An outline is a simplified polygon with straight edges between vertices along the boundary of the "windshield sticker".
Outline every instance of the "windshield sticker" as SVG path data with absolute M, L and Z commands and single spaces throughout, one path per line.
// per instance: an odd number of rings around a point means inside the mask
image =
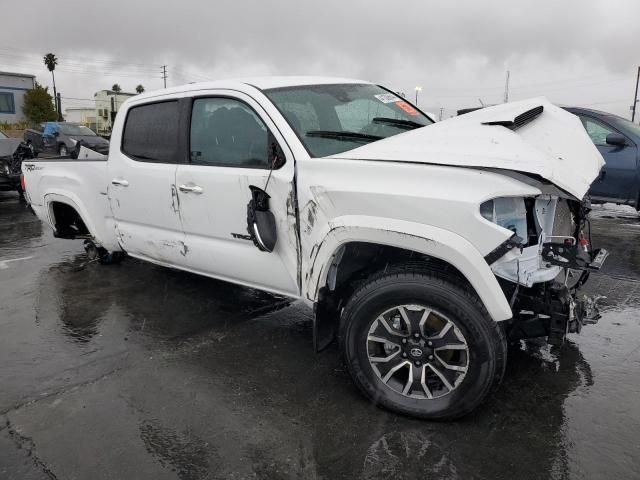
M 395 105 L 401 109 L 406 113 L 409 115 L 413 116 L 417 116 L 418 114 L 417 110 L 416 110 L 409 104 L 405 101 L 398 101 L 394 103 L 396 104 Z
M 385 94 L 380 94 L 374 95 L 377 99 L 383 103 L 390 103 L 397 102 L 399 98 L 395 95 L 391 93 L 387 93 Z

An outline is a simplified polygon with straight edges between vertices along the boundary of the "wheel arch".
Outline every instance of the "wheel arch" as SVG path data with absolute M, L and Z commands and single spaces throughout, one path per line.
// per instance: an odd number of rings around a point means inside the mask
M 56 236 L 60 238 L 94 238 L 94 225 L 89 221 L 89 217 L 82 207 L 71 198 L 57 194 L 48 194 L 45 198 L 47 209 L 47 214 L 49 218 L 49 222 L 53 228 Z M 77 232 L 69 230 L 75 224 L 77 228 Z
M 369 217 L 356 219 L 343 217 L 340 222 L 331 222 L 322 241 L 312 247 L 305 275 L 306 296 L 314 305 L 314 345 L 317 351 L 330 342 L 334 333 L 344 295 L 348 295 L 350 288 L 344 288 L 345 283 L 387 267 L 396 265 L 410 263 L 417 268 L 443 269 L 456 277 L 476 293 L 494 321 L 509 320 L 512 316 L 511 308 L 495 276 L 479 251 L 468 241 L 455 233 L 435 227 L 398 220 L 392 220 Z M 371 251 L 376 251 L 379 259 L 372 261 Z M 360 260 L 354 260 L 359 254 L 366 251 Z

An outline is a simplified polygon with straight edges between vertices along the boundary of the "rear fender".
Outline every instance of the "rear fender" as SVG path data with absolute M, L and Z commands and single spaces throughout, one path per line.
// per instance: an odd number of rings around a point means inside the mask
M 470 283 L 494 321 L 503 321 L 512 318 L 512 312 L 504 293 L 489 266 L 482 255 L 469 241 L 450 231 L 431 226 L 400 220 L 366 216 L 341 216 L 328 223 L 325 234 L 319 237 L 324 239 L 313 247 L 306 268 L 305 296 L 314 303 L 318 301 L 320 290 L 326 283 L 328 271 L 334 256 L 339 253 L 341 245 L 351 242 L 366 242 L 396 247 L 428 255 L 447 262 L 459 270 Z
M 46 218 L 40 218 L 47 222 L 55 230 L 55 220 L 52 209 L 52 204 L 55 202 L 66 204 L 75 209 L 84 223 L 91 235 L 98 244 L 110 251 L 116 251 L 120 250 L 120 246 L 115 242 L 115 226 L 112 218 L 99 218 L 105 222 L 103 225 L 97 225 L 84 204 L 78 196 L 72 192 L 49 192 L 44 197 L 44 208 L 34 208 L 35 212 Z

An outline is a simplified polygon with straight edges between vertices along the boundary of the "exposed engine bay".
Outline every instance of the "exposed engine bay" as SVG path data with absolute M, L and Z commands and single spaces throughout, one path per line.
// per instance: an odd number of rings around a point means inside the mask
M 481 213 L 484 218 L 512 231 L 514 236 L 486 257 L 510 302 L 514 316 L 510 322 L 510 337 L 514 339 L 547 336 L 551 344 L 562 344 L 567 333 L 579 333 L 584 324 L 595 323 L 599 318 L 597 299 L 578 295 L 578 290 L 587 280 L 591 271 L 599 270 L 609 254 L 605 249 L 593 249 L 591 241 L 591 230 L 588 214 L 590 210 L 589 203 L 552 195 L 542 195 L 535 198 L 497 198 L 481 204 Z

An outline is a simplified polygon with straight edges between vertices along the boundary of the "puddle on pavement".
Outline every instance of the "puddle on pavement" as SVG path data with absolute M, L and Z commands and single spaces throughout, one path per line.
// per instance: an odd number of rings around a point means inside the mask
M 640 423 L 640 299 L 640 230 L 619 224 L 640 221 L 630 213 L 595 212 L 594 243 L 613 252 L 602 272 L 591 276 L 585 292 L 606 295 L 601 322 L 572 337 L 560 351 L 530 341 L 511 349 L 506 377 L 500 389 L 477 413 L 455 423 L 428 423 L 394 415 L 370 406 L 353 387 L 334 347 L 319 356 L 311 351 L 310 316 L 282 297 L 128 259 L 118 266 L 87 264 L 80 243 L 52 239 L 49 231 L 9 201 L 3 203 L 0 224 L 0 258 L 37 250 L 38 257 L 18 269 L 0 271 L 0 316 L 4 322 L 0 353 L 0 372 L 5 382 L 0 404 L 40 392 L 48 379 L 90 361 L 109 364 L 110 358 L 135 349 L 147 357 L 167 351 L 149 373 L 154 383 L 136 392 L 132 386 L 119 395 L 134 396 L 146 407 L 140 410 L 139 438 L 153 459 L 182 478 L 193 478 L 227 460 L 218 457 L 213 445 L 231 435 L 252 469 L 274 477 L 303 472 L 306 477 L 343 478 L 497 478 L 638 477 L 640 455 L 635 449 Z M 226 407 L 260 430 L 284 445 L 281 450 L 267 443 L 257 446 L 252 431 L 230 430 L 229 415 L 220 418 L 208 395 L 220 395 Z M 187 392 L 178 381 L 187 374 L 190 379 Z M 177 428 L 171 421 L 180 415 L 184 424 Z M 164 370 L 177 372 L 174 379 L 164 377 Z M 150 399 L 160 384 L 167 389 Z M 210 430 L 197 433 L 206 423 Z

